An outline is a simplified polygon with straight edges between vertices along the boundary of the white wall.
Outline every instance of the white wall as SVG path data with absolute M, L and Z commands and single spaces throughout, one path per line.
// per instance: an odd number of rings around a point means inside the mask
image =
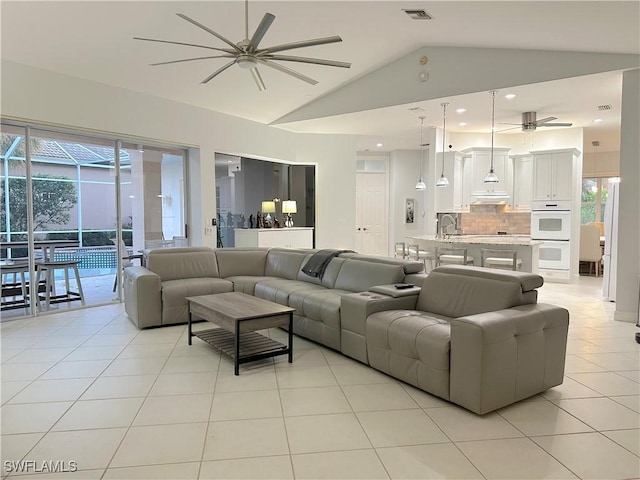
M 583 135 L 582 128 L 562 128 L 550 130 L 545 130 L 541 128 L 533 132 L 523 132 L 507 134 L 495 134 L 494 139 L 494 148 L 510 148 L 510 155 L 524 154 L 530 151 L 575 148 L 583 152 Z M 453 149 L 459 151 L 473 147 L 491 147 L 491 137 L 489 133 L 485 134 L 472 133 L 468 134 L 464 133 L 451 133 L 450 140 L 454 147 Z
M 190 151 L 192 159 L 190 167 L 191 197 L 190 237 L 195 244 L 215 246 L 216 237 L 203 235 L 203 228 L 216 216 L 215 193 L 215 169 L 214 158 L 216 152 L 273 160 L 282 160 L 291 162 L 318 163 L 317 191 L 316 243 L 319 248 L 355 248 L 355 140 L 352 136 L 297 134 L 204 109 L 106 85 L 2 60 L 2 117 L 101 132 L 198 148 Z
M 637 155 L 640 150 L 640 122 L 638 106 L 640 102 L 640 70 L 628 71 L 623 74 L 621 147 L 620 152 L 620 174 L 621 180 L 620 187 L 618 233 L 618 254 L 616 304 L 615 320 L 638 322 L 638 308 L 640 285 L 640 250 L 638 246 L 640 242 L 640 169 L 640 160 Z
M 425 191 L 416 191 L 415 186 L 419 177 L 421 152 L 417 150 L 394 150 L 390 156 L 390 195 L 389 224 L 391 233 L 390 244 L 391 250 L 395 242 L 404 241 L 408 235 L 423 235 L 425 227 L 427 194 L 429 188 Z M 415 198 L 415 222 L 411 224 L 405 224 L 405 202 L 406 198 Z M 429 187 L 431 178 L 427 178 L 425 173 L 424 180 Z
M 583 153 L 583 169 L 582 178 L 598 177 L 615 177 L 620 176 L 620 167 L 619 163 L 620 157 L 620 151 L 615 151 L 601 152 L 596 152 Z

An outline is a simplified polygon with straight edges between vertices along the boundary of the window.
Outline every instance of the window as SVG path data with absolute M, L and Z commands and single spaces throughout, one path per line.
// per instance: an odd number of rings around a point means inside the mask
M 605 209 L 608 193 L 608 184 L 614 179 L 602 177 L 594 178 L 583 178 L 582 182 L 581 209 L 581 223 L 584 224 L 592 222 L 603 222 Z

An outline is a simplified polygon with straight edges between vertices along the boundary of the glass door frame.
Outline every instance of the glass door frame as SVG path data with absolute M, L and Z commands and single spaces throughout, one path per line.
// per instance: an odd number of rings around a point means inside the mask
M 195 147 L 187 145 L 178 146 L 171 144 L 137 138 L 78 129 L 61 127 L 21 120 L 0 116 L 0 126 L 24 129 L 25 153 L 25 170 L 27 219 L 28 227 L 27 235 L 29 263 L 29 276 L 28 289 L 32 292 L 32 284 L 36 277 L 34 234 L 33 229 L 34 222 L 33 209 L 33 182 L 31 150 L 31 129 L 41 132 L 45 132 L 99 139 L 113 142 L 114 154 L 114 171 L 116 219 L 116 251 L 117 265 L 116 278 L 120 278 L 122 272 L 123 258 L 128 252 L 122 251 L 123 229 L 122 223 L 121 174 L 121 149 L 123 144 L 132 145 L 141 145 L 159 148 L 181 153 L 184 159 L 183 163 L 184 195 L 183 203 L 184 233 L 188 240 L 189 230 L 190 209 L 189 157 L 190 149 Z M 69 311 L 116 303 L 122 303 L 124 299 L 121 281 L 117 281 L 116 297 L 111 301 L 76 307 L 64 311 Z M 17 316 L 12 318 L 36 317 L 42 315 L 60 313 L 60 311 L 38 311 L 32 295 L 30 295 L 28 313 L 23 316 Z M 6 170 L 5 175 L 10 175 Z

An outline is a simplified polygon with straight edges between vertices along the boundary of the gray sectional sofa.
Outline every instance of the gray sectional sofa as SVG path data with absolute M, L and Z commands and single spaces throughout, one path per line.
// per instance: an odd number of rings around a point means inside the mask
M 568 311 L 559 307 L 537 303 L 537 288 L 542 285 L 543 278 L 534 274 L 460 266 L 438 267 L 426 276 L 420 262 L 344 253 L 331 259 L 322 278 L 312 277 L 301 271 L 315 251 L 292 249 L 224 248 L 193 247 L 150 250 L 146 253 L 146 267 L 131 266 L 124 270 L 125 311 L 138 328 L 186 323 L 188 315 L 187 296 L 239 291 L 294 308 L 294 333 L 325 345 L 383 372 L 479 414 L 484 414 L 562 383 L 568 325 Z M 418 286 L 401 291 L 393 286 L 399 282 L 409 282 Z

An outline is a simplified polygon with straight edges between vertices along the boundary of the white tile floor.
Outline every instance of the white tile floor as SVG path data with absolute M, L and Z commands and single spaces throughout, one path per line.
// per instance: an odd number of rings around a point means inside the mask
M 33 460 L 41 470 L 47 461 L 77 462 L 77 473 L 51 475 L 31 473 L 28 478 L 124 479 L 321 478 L 598 478 L 615 479 L 640 478 L 640 347 L 633 339 L 637 326 L 612 321 L 614 305 L 601 301 L 599 279 L 582 277 L 576 285 L 547 284 L 540 290 L 540 301 L 564 306 L 572 312 L 564 384 L 522 402 L 481 417 L 393 379 L 312 342 L 296 337 L 293 366 L 283 357 L 241 366 L 241 376 L 234 377 L 232 363 L 198 340 L 187 346 L 185 325 L 138 332 L 119 304 L 1 323 L 2 361 L 2 477 L 14 477 L 5 461 Z M 274 329 L 268 334 L 284 339 L 285 332 Z

